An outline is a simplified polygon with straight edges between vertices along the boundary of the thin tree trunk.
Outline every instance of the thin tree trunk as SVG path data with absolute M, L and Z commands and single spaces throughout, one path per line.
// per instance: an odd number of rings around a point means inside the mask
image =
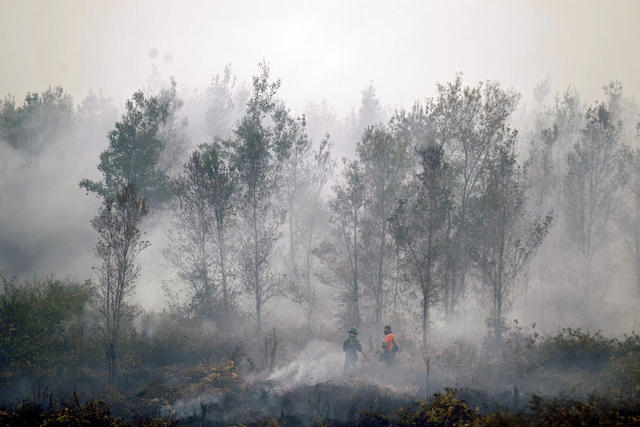
M 257 203 L 254 193 L 253 208 L 253 216 L 252 220 L 253 224 L 253 237 L 254 251 L 253 270 L 256 304 L 256 333 L 258 338 L 260 338 L 262 329 L 261 318 L 261 305 L 262 307 L 261 284 L 259 278 L 259 268 L 258 264 L 259 256 L 259 249 L 258 245 L 259 239 L 257 225 Z
M 359 299 L 358 268 L 358 254 L 357 245 L 358 219 L 357 210 L 355 214 L 354 229 L 354 267 L 353 276 L 354 290 L 353 294 L 354 306 L 354 314 L 355 318 L 354 320 L 356 329 L 360 327 L 359 303 Z
M 394 316 L 397 312 L 397 302 L 399 290 L 400 265 L 400 252 L 398 249 L 396 252 L 396 269 L 394 289 L 393 300 L 393 310 Z
M 422 329 L 422 336 L 423 350 L 426 354 L 428 347 L 428 336 L 429 314 L 429 302 L 428 289 L 428 285 L 423 285 L 424 288 L 423 293 L 423 298 Z
M 384 254 L 386 235 L 386 220 L 383 219 L 380 238 L 380 243 L 378 259 L 377 284 L 376 285 L 376 303 L 375 322 L 377 326 L 380 326 L 382 321 L 383 297 L 383 274 Z
M 635 237 L 635 262 L 636 278 L 636 282 L 638 294 L 640 298 L 640 231 L 636 226 Z
M 201 268 L 201 279 L 203 283 L 204 297 L 204 301 L 203 301 L 206 305 L 205 310 L 210 309 L 210 303 L 211 291 L 208 276 L 206 246 L 206 222 L 204 214 L 204 207 L 201 203 L 200 209 L 201 225 L 201 233 L 200 237 L 201 249 L 200 258 Z
M 221 215 L 218 215 L 218 226 L 217 224 L 218 237 L 219 259 L 221 271 L 221 282 L 223 294 L 223 306 L 226 314 L 230 312 L 230 303 L 229 298 L 227 278 L 226 263 L 226 243 L 224 234 L 224 230 L 222 222 Z
M 312 331 L 311 322 L 314 302 L 311 287 L 311 280 L 310 276 L 311 264 L 311 251 L 313 231 L 311 228 L 306 250 L 305 257 L 305 290 L 307 302 L 307 311 L 306 315 L 308 331 Z

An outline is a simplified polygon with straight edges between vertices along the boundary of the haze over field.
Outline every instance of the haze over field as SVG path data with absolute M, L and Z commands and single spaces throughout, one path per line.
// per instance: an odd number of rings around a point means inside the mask
M 492 79 L 522 94 L 514 120 L 523 134 L 530 126 L 527 119 L 536 105 L 532 88 L 547 79 L 549 97 L 572 86 L 586 105 L 601 97 L 603 84 L 614 80 L 622 83 L 627 98 L 640 94 L 640 56 L 633 54 L 634 43 L 640 40 L 640 6 L 635 2 L 566 1 L 400 2 L 392 5 L 387 2 L 190 2 L 184 5 L 173 2 L 140 1 L 132 2 L 4 2 L 0 3 L 0 58 L 0 93 L 12 94 L 18 103 L 26 93 L 61 85 L 78 105 L 90 91 L 104 95 L 118 111 L 135 89 L 161 87 L 171 75 L 177 80 L 179 93 L 187 103 L 183 112 L 191 123 L 187 129 L 192 146 L 207 140 L 198 127 L 203 119 L 189 100 L 203 93 L 213 77 L 230 64 L 236 87 L 247 87 L 259 61 L 268 60 L 273 77 L 283 80 L 278 94 L 294 112 L 311 114 L 308 129 L 317 141 L 326 131 L 333 135 L 335 157 L 352 157 L 357 138 L 340 135 L 338 130 L 315 120 L 310 108 L 318 105 L 331 115 L 318 119 L 339 121 L 358 111 L 362 90 L 371 83 L 387 119 L 396 108 L 408 108 L 412 103 L 434 95 L 437 82 L 449 81 L 462 72 L 466 84 Z M 3 155 L 2 184 L 5 194 L 3 206 L 3 270 L 9 274 L 48 274 L 90 277 L 91 241 L 90 217 L 97 204 L 74 186 L 82 177 L 96 174 L 97 155 L 106 147 L 109 123 L 102 123 L 100 129 L 70 145 L 60 140 L 60 147 L 49 146 L 34 162 L 20 158 L 25 154 L 13 153 Z M 158 254 L 163 233 L 157 232 L 151 249 L 144 255 L 151 264 L 144 272 L 140 287 L 145 296 L 140 302 L 147 307 L 161 307 L 164 301 L 156 283 L 167 275 Z M 41 197 L 38 185 L 49 180 L 48 198 L 55 194 L 56 203 Z M 50 178 L 52 165 L 66 172 Z M 30 173 L 17 174 L 27 163 Z M 25 217 L 19 213 L 26 207 L 31 214 Z M 521 137 L 521 150 L 528 150 Z
M 0 424 L 20 414 L 3 411 L 28 394 L 43 409 L 41 383 L 65 397 L 79 389 L 109 403 L 117 414 L 159 416 L 179 422 L 237 423 L 291 415 L 296 422 L 368 422 L 363 410 L 377 410 L 400 426 L 403 413 L 394 411 L 445 387 L 457 387 L 481 411 L 471 412 L 452 390 L 436 396 L 428 405 L 460 405 L 451 412 L 479 420 L 500 404 L 514 411 L 507 416 L 544 425 L 566 400 L 539 401 L 569 390 L 581 399 L 594 391 L 605 400 L 589 401 L 601 419 L 640 416 L 640 309 L 640 9 L 638 1 L 92 1 L 0 1 L 0 391 Z M 402 348 L 393 364 L 381 364 L 394 350 L 381 351 L 382 326 L 391 324 Z M 361 341 L 341 345 L 351 327 Z M 360 359 L 350 365 L 350 350 L 361 345 Z

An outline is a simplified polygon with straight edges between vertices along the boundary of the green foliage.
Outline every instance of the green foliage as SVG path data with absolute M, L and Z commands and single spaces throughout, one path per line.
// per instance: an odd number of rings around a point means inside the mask
M 83 313 L 91 292 L 90 286 L 88 281 L 83 284 L 62 281 L 50 278 L 21 283 L 0 276 L 3 288 L 0 297 L 0 367 L 10 366 L 24 368 L 49 368 L 72 362 L 73 351 L 69 351 L 73 346 L 82 346 L 82 325 L 74 324 L 74 320 L 79 319 Z
M 71 125 L 74 115 L 74 110 L 71 96 L 65 92 L 62 87 L 54 87 L 40 93 L 28 93 L 22 106 L 16 107 L 14 98 L 7 96 L 4 100 L 0 100 L 0 138 L 16 149 L 31 151 L 37 150 L 56 136 L 58 132 L 66 129 Z
M 170 116 L 173 107 L 172 98 L 167 99 L 151 96 L 146 96 L 142 91 L 138 91 L 125 103 L 125 111 L 120 122 L 115 123 L 115 128 L 108 133 L 109 146 L 100 156 L 100 162 L 97 168 L 103 173 L 103 180 L 98 183 L 85 178 L 80 182 L 80 186 L 88 191 L 93 192 L 103 197 L 115 197 L 127 184 L 134 184 L 139 195 L 155 202 L 164 201 L 168 196 L 168 179 L 164 171 L 158 168 L 161 153 L 165 147 L 165 143 L 157 136 L 162 125 L 166 123 Z
M 546 365 L 553 364 L 558 364 L 563 367 L 580 365 L 594 368 L 598 368 L 605 364 L 614 353 L 616 349 L 616 340 L 603 337 L 600 332 L 593 333 L 583 332 L 581 329 L 563 328 L 557 335 L 549 337 L 540 343 L 540 350 L 542 359 L 541 362 Z
M 396 413 L 397 423 L 394 425 L 405 426 L 465 426 L 480 425 L 483 418 L 478 412 L 468 407 L 466 403 L 458 397 L 454 389 L 445 388 L 443 392 L 435 394 L 434 399 L 428 402 L 418 402 L 416 406 L 400 410 Z
M 227 254 L 230 248 L 227 242 L 227 234 L 235 221 L 235 193 L 237 186 L 235 170 L 230 165 L 218 143 L 210 144 L 203 144 L 191 154 L 182 171 L 173 182 L 174 197 L 171 218 L 173 239 L 163 252 L 168 261 L 173 265 L 180 280 L 188 285 L 187 298 L 184 305 L 176 299 L 168 288 L 169 297 L 177 300 L 171 302 L 172 308 L 188 316 L 215 318 L 220 318 L 232 311 L 236 304 L 236 293 L 229 285 L 229 265 L 233 265 Z
M 591 395 L 587 400 L 579 400 L 563 396 L 551 399 L 545 399 L 534 395 L 530 404 L 530 410 L 527 416 L 530 425 L 538 426 L 559 425 L 638 425 L 640 421 L 640 406 L 639 402 L 623 401 L 617 401 Z

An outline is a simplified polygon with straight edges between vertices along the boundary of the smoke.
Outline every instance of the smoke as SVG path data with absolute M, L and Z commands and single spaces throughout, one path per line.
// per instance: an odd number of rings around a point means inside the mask
M 273 373 L 268 376 L 267 380 L 275 381 L 285 389 L 292 389 L 304 385 L 311 385 L 336 379 L 342 376 L 342 372 L 344 363 L 344 354 L 334 343 L 326 341 L 311 341 L 304 349 L 300 351 L 292 361 L 284 366 L 276 369 Z
M 70 132 L 58 136 L 55 141 L 47 141 L 45 146 L 36 153 L 18 150 L 0 141 L 0 192 L 2 196 L 0 219 L 0 270 L 9 275 L 55 274 L 59 275 L 76 274 L 83 278 L 89 277 L 92 257 L 91 250 L 95 237 L 89 223 L 90 218 L 96 213 L 98 202 L 94 197 L 84 197 L 78 186 L 79 179 L 96 173 L 95 161 L 99 148 L 99 143 L 79 137 Z

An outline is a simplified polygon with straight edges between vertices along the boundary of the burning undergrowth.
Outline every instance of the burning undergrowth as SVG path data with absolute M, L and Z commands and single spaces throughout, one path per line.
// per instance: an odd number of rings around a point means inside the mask
M 295 359 L 269 373 L 241 377 L 234 362 L 217 365 L 211 361 L 207 361 L 194 368 L 187 369 L 183 374 L 166 378 L 142 391 L 138 396 L 151 396 L 151 390 L 164 395 L 150 400 L 164 404 L 157 410 L 156 415 L 190 422 L 196 420 L 226 424 L 245 423 L 264 418 L 285 416 L 305 425 L 318 420 L 333 420 L 341 422 L 356 421 L 362 411 L 380 411 L 389 413 L 406 405 L 411 397 L 407 394 L 372 383 L 355 376 L 343 375 L 344 356 L 337 351 L 333 351 L 330 342 L 314 341 L 302 350 Z

